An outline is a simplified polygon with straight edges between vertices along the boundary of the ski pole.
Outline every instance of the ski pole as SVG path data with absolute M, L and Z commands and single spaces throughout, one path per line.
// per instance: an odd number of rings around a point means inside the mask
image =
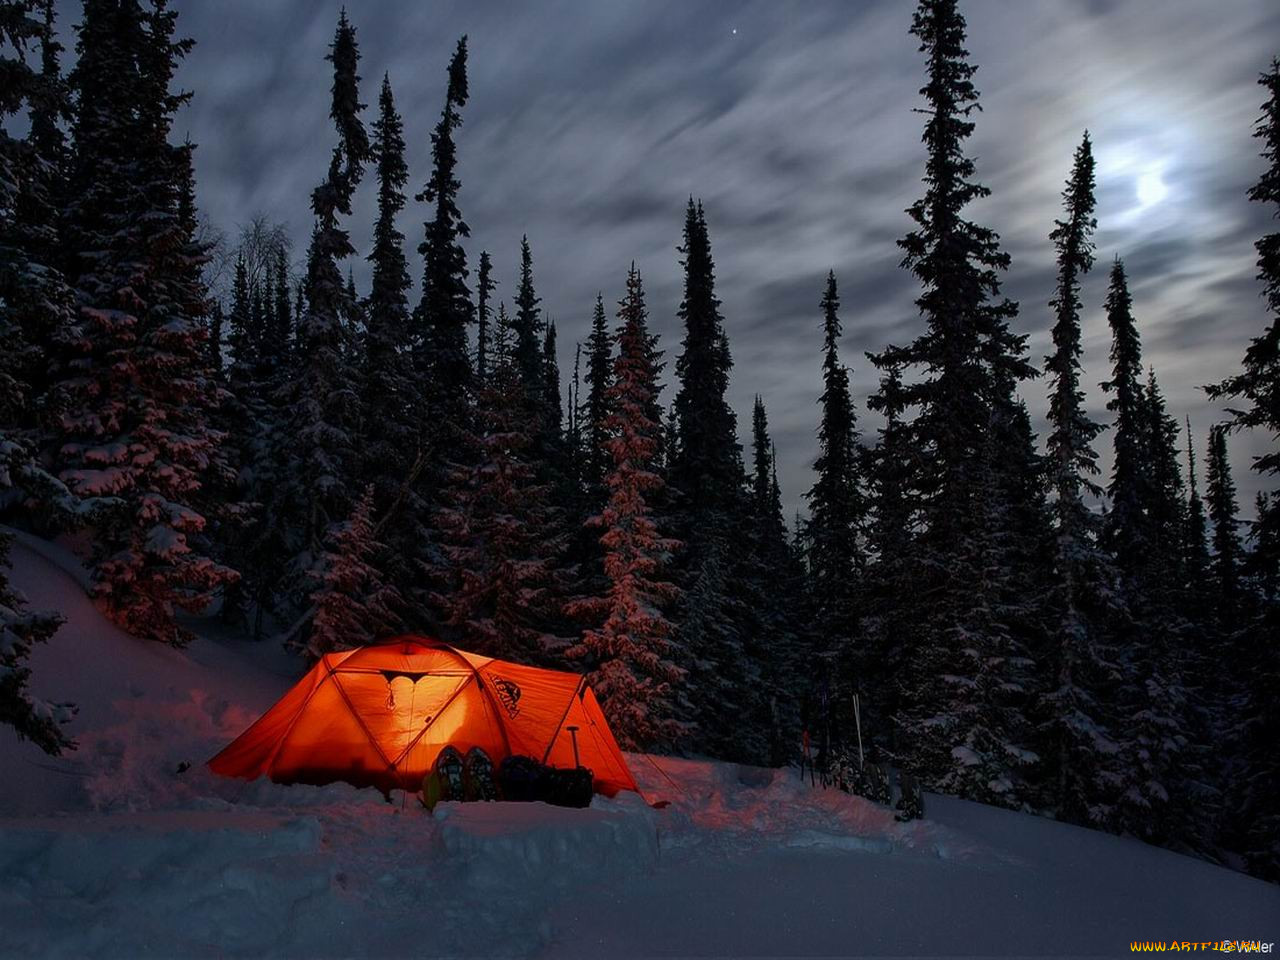
M 860 719 L 860 702 L 859 695 L 855 693 L 853 699 L 858 740 L 860 767 L 864 766 L 864 759 L 862 737 Z
M 577 741 L 577 732 L 579 727 L 575 725 L 571 725 L 566 727 L 571 736 L 572 743 L 575 762 L 575 769 L 580 767 L 578 746 Z

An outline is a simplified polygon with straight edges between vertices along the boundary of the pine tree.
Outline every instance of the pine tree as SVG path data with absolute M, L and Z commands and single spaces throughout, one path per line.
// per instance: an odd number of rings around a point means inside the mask
M 682 732 L 672 712 L 672 687 L 680 681 L 683 672 L 672 663 L 668 654 L 673 628 L 662 611 L 676 599 L 676 586 L 660 579 L 665 560 L 680 544 L 661 535 L 648 501 L 664 482 L 655 467 L 662 424 L 650 414 L 658 391 L 659 358 L 649 333 L 641 277 L 633 265 L 627 279 L 627 294 L 620 306 L 619 349 L 606 399 L 609 411 L 605 425 L 612 465 L 606 480 L 610 496 L 601 514 L 591 518 L 588 525 L 605 530 L 599 540 L 605 551 L 604 568 L 609 587 L 603 596 L 580 599 L 566 605 L 570 615 L 604 621 L 600 627 L 585 630 L 581 642 L 567 650 L 570 657 L 587 658 L 592 667 L 589 677 L 616 736 L 625 749 L 645 749 L 673 743 Z
M 611 358 L 612 337 L 608 329 L 602 294 L 598 293 L 587 343 L 587 398 L 584 409 L 585 429 L 585 441 L 584 484 L 589 502 L 593 509 L 602 506 L 607 495 L 604 478 L 612 463 L 607 446 L 609 435 L 607 424 L 609 414 L 608 397 L 613 375 Z
M 1179 428 L 1176 420 L 1169 415 L 1154 369 L 1150 368 L 1143 397 L 1146 425 L 1144 471 L 1146 501 L 1143 505 L 1151 537 L 1157 549 L 1156 555 L 1147 559 L 1160 565 L 1161 582 L 1170 595 L 1169 602 L 1176 607 L 1176 598 L 1171 594 L 1186 579 L 1182 565 L 1186 532 L 1186 498 L 1178 451 Z
M 1243 401 L 1244 407 L 1229 410 L 1228 429 L 1263 428 L 1274 434 L 1280 431 L 1280 230 L 1263 236 L 1255 244 L 1258 254 L 1258 278 L 1263 284 L 1262 296 L 1273 319 L 1260 336 L 1252 340 L 1245 354 L 1242 373 L 1206 388 L 1210 397 Z M 1249 192 L 1249 199 L 1267 206 L 1274 216 L 1280 214 L 1280 59 L 1275 59 L 1257 82 L 1269 93 L 1254 135 L 1263 142 L 1262 156 L 1268 167 Z M 1273 448 L 1254 462 L 1254 469 L 1263 474 L 1280 475 L 1280 448 Z
M 1206 589 L 1210 566 L 1208 547 L 1208 528 L 1204 505 L 1199 493 L 1196 472 L 1196 459 L 1189 416 L 1186 420 L 1188 472 L 1187 537 L 1185 563 L 1187 576 L 1186 583 L 1187 600 L 1192 609 L 1203 612 L 1210 593 Z
M 290 307 L 288 249 L 282 242 L 277 248 L 274 279 L 272 323 L 264 353 L 271 363 L 273 376 L 278 378 L 287 367 L 290 360 L 289 352 L 293 334 L 293 313 Z
M 809 582 L 817 610 L 833 648 L 847 653 L 858 628 L 855 597 L 864 568 L 864 558 L 860 541 L 866 510 L 862 487 L 862 464 L 848 369 L 839 362 L 838 346 L 842 331 L 839 316 L 839 299 L 835 274 L 830 270 L 821 302 L 824 336 L 823 391 L 818 401 L 822 411 L 818 432 L 819 454 L 814 463 L 815 481 L 806 496 L 809 503 Z
M 395 510 L 387 554 L 397 568 L 391 579 L 406 585 L 413 574 L 407 560 L 419 552 L 426 535 L 418 519 L 425 509 L 410 481 L 419 449 L 419 417 L 423 408 L 422 392 L 410 356 L 411 328 L 407 294 L 411 284 L 404 252 L 404 237 L 395 222 L 405 203 L 403 190 L 409 176 L 404 156 L 403 124 L 395 106 L 389 78 L 384 76 L 379 102 L 379 117 L 373 126 L 379 213 L 374 230 L 374 247 L 368 258 L 372 265 L 370 295 L 365 305 L 366 331 L 363 341 L 361 458 L 365 482 L 373 486 L 373 512 L 382 517 Z
M 457 206 L 458 188 L 455 134 L 462 121 L 460 110 L 467 104 L 468 92 L 466 69 L 467 37 L 461 37 L 448 67 L 448 83 L 445 105 L 432 136 L 432 172 L 417 200 L 431 205 L 432 216 L 425 226 L 425 238 L 418 248 L 424 259 L 422 294 L 416 317 L 422 340 L 418 365 L 419 378 L 430 386 L 430 415 L 437 444 L 453 444 L 464 429 L 472 373 L 467 349 L 467 325 L 473 320 L 473 310 L 467 283 L 466 253 L 459 242 L 470 234 Z
M 705 212 L 691 197 L 686 212 L 683 247 L 684 295 L 678 314 L 684 325 L 682 350 L 675 367 L 678 385 L 673 405 L 673 430 L 665 445 L 669 483 L 673 491 L 670 529 L 684 543 L 678 581 L 684 592 L 680 613 L 680 665 L 689 670 L 682 701 L 694 748 L 714 755 L 745 762 L 761 762 L 768 757 L 769 701 L 779 677 L 769 671 L 770 646 L 791 647 L 790 638 L 775 637 L 762 627 L 787 602 L 778 590 L 762 597 L 763 544 L 755 529 L 736 430 L 736 418 L 726 398 L 732 361 L 715 290 L 714 265 Z
M 395 587 L 384 582 L 378 569 L 377 554 L 385 548 L 376 539 L 372 517 L 374 491 L 371 483 L 356 503 L 348 520 L 329 529 L 321 563 L 313 575 L 316 588 L 310 598 L 315 610 L 306 647 L 309 658 L 317 659 L 327 653 L 359 646 L 393 635 L 403 627 L 399 612 L 403 602 Z
M 490 311 L 489 302 L 497 282 L 491 278 L 492 265 L 488 251 L 481 251 L 479 262 L 476 293 L 477 343 L 475 375 L 477 382 L 482 388 L 487 379 L 490 360 L 489 355 L 489 321 Z
M 191 634 L 175 622 L 176 610 L 202 611 L 220 586 L 234 581 L 236 574 L 201 553 L 200 540 L 207 520 L 193 507 L 210 476 L 222 470 L 219 433 L 210 427 L 209 399 L 217 394 L 208 381 L 206 336 L 195 251 L 181 216 L 183 164 L 189 163 L 189 148 L 168 143 L 172 116 L 188 96 L 168 92 L 175 68 L 192 43 L 173 39 L 177 16 L 159 1 L 143 11 L 136 2 L 115 3 L 87 2 L 73 81 L 79 95 L 73 127 L 75 145 L 67 223 L 68 247 L 77 252 L 72 273 L 81 305 L 78 315 L 57 333 L 64 360 L 50 401 L 58 422 L 50 453 L 61 478 L 78 496 L 114 496 L 118 507 L 97 526 L 92 593 L 111 618 L 134 634 L 181 645 Z
M 706 220 L 701 203 L 690 198 L 686 213 L 683 244 L 684 294 L 678 314 L 686 330 L 675 371 L 680 384 L 674 401 L 679 440 L 670 467 L 671 483 L 682 493 L 692 514 L 707 509 L 729 509 L 737 497 L 742 478 L 741 452 L 736 439 L 736 419 L 726 397 L 732 363 L 714 286 L 714 266 Z
M 1280 645 L 1273 639 L 1280 634 L 1280 606 L 1275 593 L 1275 572 L 1280 566 L 1280 494 L 1273 492 L 1260 502 L 1250 563 L 1258 573 L 1262 594 L 1260 606 L 1232 656 L 1239 674 L 1249 677 L 1248 694 L 1238 711 L 1245 750 L 1240 778 L 1246 784 L 1237 803 L 1242 846 L 1250 871 L 1272 881 L 1280 879 L 1280 817 L 1274 799 L 1280 790 L 1280 763 L 1273 745 L 1280 737 L 1280 710 L 1274 692 L 1280 680 Z M 1280 433 L 1280 230 L 1263 235 L 1255 244 L 1264 300 L 1272 318 L 1260 336 L 1250 341 L 1240 373 L 1208 388 L 1210 398 L 1228 398 L 1242 404 L 1229 410 L 1228 429 L 1264 429 L 1274 436 Z M 1280 59 L 1274 59 L 1258 80 L 1268 95 L 1254 134 L 1261 140 L 1265 171 L 1248 193 L 1250 200 L 1266 205 L 1273 215 L 1280 215 Z M 1280 447 L 1274 444 L 1254 461 L 1253 470 L 1273 478 L 1280 476 Z
M 208 322 L 207 345 L 207 362 L 214 380 L 221 383 L 224 379 L 224 324 L 225 320 L 222 305 L 215 300 L 210 306 Z
M 1147 497 L 1142 472 L 1144 445 L 1142 366 L 1141 346 L 1132 311 L 1132 303 L 1123 262 L 1117 256 L 1112 266 L 1105 306 L 1113 337 L 1110 356 L 1113 366 L 1112 378 L 1100 385 L 1111 396 L 1106 407 L 1114 416 L 1112 477 L 1107 491 L 1111 506 L 1104 525 L 1103 540 L 1123 572 L 1133 573 L 1149 549 L 1147 527 L 1143 509 Z
M 531 414 L 518 359 L 509 343 L 513 336 L 503 303 L 499 305 L 492 373 L 477 399 L 475 447 L 451 467 L 441 492 L 443 503 L 435 517 L 441 560 L 428 566 L 427 574 L 435 589 L 432 598 L 442 624 L 468 649 L 491 656 L 545 664 L 558 664 L 569 641 L 558 634 L 566 575 L 561 562 L 565 541 L 560 513 L 551 503 L 551 486 L 538 476 L 535 441 L 541 422 Z
M 57 613 L 27 611 L 24 597 L 10 586 L 5 570 L 9 567 L 9 549 L 13 537 L 0 531 L 0 724 L 12 727 L 20 739 L 30 740 L 48 755 L 58 755 L 77 746 L 63 728 L 73 719 L 77 709 L 70 703 L 44 701 L 33 696 L 28 688 L 31 672 L 27 662 L 35 644 L 50 640 L 65 620 Z
M 1054 640 L 1039 717 L 1046 785 L 1043 800 L 1060 819 L 1104 828 L 1114 826 L 1121 778 L 1117 760 L 1119 750 L 1110 709 L 1119 680 L 1114 648 L 1117 632 L 1127 628 L 1128 611 L 1117 594 L 1115 572 L 1099 544 L 1100 525 L 1084 497 L 1101 497 L 1101 487 L 1090 478 L 1100 473 L 1092 444 L 1102 428 L 1086 414 L 1080 382 L 1081 353 L 1080 288 L 1082 277 L 1093 265 L 1095 165 L 1087 132 L 1075 153 L 1073 169 L 1063 193 L 1064 215 L 1050 235 L 1058 256 L 1057 284 L 1050 305 L 1055 315 L 1052 337 L 1055 350 L 1045 361 L 1050 384 L 1048 456 L 1054 499 L 1055 534 L 1054 583 L 1048 606 L 1054 622 L 1049 634 Z
M 549 423 L 549 432 L 553 441 L 560 441 L 563 424 L 563 402 L 561 390 L 556 341 L 556 328 L 554 320 L 548 320 L 542 345 L 543 371 L 543 381 L 545 385 L 547 397 L 546 401 Z
M 69 92 L 59 66 L 60 45 L 55 34 L 55 10 L 51 0 L 29 3 L 8 3 L 1 35 L 17 56 L 2 59 L 8 95 L 0 98 L 0 119 L 25 107 L 30 126 L 25 140 L 17 140 L 0 130 L 0 171 L 4 184 L 0 206 L 4 235 L 0 235 L 1 307 L 20 339 L 8 345 L 19 352 L 9 357 L 12 373 L 20 379 L 29 398 L 36 402 L 49 386 L 50 365 L 46 350 L 74 305 L 64 274 L 67 254 L 61 243 L 61 209 L 65 200 L 67 157 L 60 121 L 69 114 Z M 35 404 L 24 410 L 18 427 L 27 433 L 37 428 Z M 31 44 L 40 46 L 40 72 L 25 60 Z
M 913 560 L 918 514 L 914 492 L 916 463 L 908 425 L 904 420 L 905 409 L 901 365 L 870 357 L 883 370 L 877 392 L 870 397 L 867 405 L 885 418 L 874 447 L 866 455 L 868 506 L 867 550 L 869 561 L 863 589 L 863 627 L 866 664 L 874 665 L 875 673 L 860 685 L 868 741 L 891 755 L 897 754 L 897 728 L 894 722 L 907 688 L 906 662 L 912 630 L 916 566 Z
M 1226 429 L 1220 425 L 1210 431 L 1207 488 L 1208 513 L 1213 526 L 1212 540 L 1213 548 L 1212 570 L 1219 615 L 1227 625 L 1233 622 L 1242 597 L 1240 578 L 1241 568 L 1241 548 L 1239 540 L 1239 522 L 1236 489 L 1231 473 L 1226 444 Z
M 534 292 L 531 249 L 526 236 L 522 236 L 520 276 L 515 302 L 517 310 L 512 322 L 513 343 L 512 348 L 517 369 L 523 384 L 523 391 L 531 410 L 541 410 L 543 405 L 545 368 L 540 347 L 543 333 L 543 322 L 539 305 L 540 299 Z
M 230 330 L 229 342 L 231 365 L 229 372 L 230 382 L 242 401 L 248 403 L 250 398 L 245 394 L 256 386 L 256 377 L 260 339 L 259 331 L 255 330 L 248 276 L 247 264 L 242 253 L 237 258 L 234 268 L 230 313 L 228 319 Z
M 294 600 L 302 607 L 310 567 L 319 558 L 329 526 L 342 521 L 350 512 L 352 486 L 358 461 L 355 432 L 359 413 L 358 379 L 352 365 L 354 332 L 348 324 L 355 309 L 338 264 L 356 252 L 339 218 L 350 215 L 352 197 L 371 152 L 360 114 L 364 106 L 359 100 L 358 51 L 355 29 L 342 13 L 327 60 L 334 65 L 331 114 L 338 134 L 326 177 L 311 193 L 315 221 L 307 258 L 305 309 L 297 328 L 291 377 L 279 388 L 274 400 L 287 417 L 278 438 L 277 464 L 280 473 L 269 511 L 288 532 L 286 579 L 295 584 Z
M 769 432 L 767 412 L 763 398 L 757 394 L 753 405 L 752 470 L 748 503 L 754 529 L 758 535 L 761 549 L 767 554 L 779 557 L 786 553 L 787 536 L 781 501 L 781 492 L 777 478 L 776 449 Z
M 911 428 L 914 457 L 931 467 L 915 471 L 925 528 L 917 543 L 922 581 L 916 588 L 933 599 L 920 613 L 901 713 L 903 761 L 934 788 L 1013 807 L 1023 803 L 1027 770 L 1035 758 L 1027 747 L 1027 650 L 1012 621 L 1027 615 L 1013 606 L 1024 601 L 1008 556 L 1021 535 L 1013 515 L 1025 505 L 1011 501 L 1033 456 L 1014 394 L 1016 383 L 1035 374 L 1025 357 L 1025 338 L 1008 330 L 1017 305 L 1000 297 L 1000 274 L 1010 263 L 994 232 L 963 218 L 964 207 L 990 192 L 974 180 L 974 162 L 963 152 L 978 101 L 964 44 L 966 25 L 953 0 L 921 0 L 911 28 L 928 60 L 928 83 L 921 91 L 927 100 L 925 196 L 908 210 L 918 228 L 901 241 L 905 263 L 924 288 L 917 301 L 927 332 L 906 348 L 889 348 L 879 362 L 920 369 L 921 379 L 904 384 L 903 399 L 920 410 Z
M 8 502 L 18 501 L 30 514 L 38 508 L 57 507 L 67 520 L 81 504 L 32 459 L 29 443 L 35 422 L 33 395 L 44 386 L 40 355 L 52 329 L 71 316 L 71 298 L 57 265 L 56 198 L 61 176 L 61 137 L 56 124 L 64 99 L 56 57 L 59 48 L 52 32 L 53 4 L 42 3 L 43 20 L 34 18 L 35 4 L 5 2 L 0 7 L 0 122 L 26 107 L 32 124 L 26 141 L 13 139 L 0 123 L 0 491 Z M 35 644 L 49 640 L 64 620 L 55 613 L 26 611 L 24 598 L 8 581 L 10 534 L 0 530 L 0 725 L 10 725 L 20 739 L 28 739 L 53 756 L 76 746 L 63 727 L 75 715 L 73 705 L 39 700 L 28 689 L 31 672 L 28 662 Z M 25 59 L 33 42 L 41 46 L 42 69 L 38 74 Z
M 1136 629 L 1126 638 L 1123 666 L 1127 673 L 1121 704 L 1126 716 L 1128 783 L 1121 805 L 1121 828 L 1146 840 L 1183 849 L 1205 848 L 1205 825 L 1212 822 L 1212 807 L 1216 802 L 1205 768 L 1204 719 L 1194 678 L 1201 672 L 1195 631 L 1181 611 L 1177 591 L 1185 581 L 1183 562 L 1186 536 L 1185 493 L 1179 464 L 1177 423 L 1168 413 L 1153 369 L 1140 395 L 1140 514 L 1148 552 L 1120 570 Z

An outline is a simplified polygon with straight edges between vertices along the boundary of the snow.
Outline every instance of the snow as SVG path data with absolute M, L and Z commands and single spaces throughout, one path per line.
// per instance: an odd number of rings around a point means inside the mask
M 71 551 L 22 536 L 12 549 L 13 580 L 37 608 L 56 608 L 69 622 L 32 657 L 34 693 L 81 705 L 71 729 L 81 748 L 66 758 L 51 758 L 0 731 L 0 956 L 151 957 L 554 956 L 1120 955 L 1132 940 L 1280 939 L 1280 889 L 1231 871 L 1124 839 L 948 798 L 927 797 L 929 819 L 902 824 L 875 804 L 802 783 L 794 772 L 631 754 L 630 764 L 648 799 L 669 802 L 659 810 L 629 792 L 576 811 L 537 804 L 443 804 L 431 815 L 411 796 L 387 804 L 377 792 L 225 781 L 208 774 L 202 763 L 275 700 L 299 673 L 299 664 L 271 644 L 254 644 L 196 622 L 197 640 L 182 652 L 130 637 L 104 621 L 84 594 Z

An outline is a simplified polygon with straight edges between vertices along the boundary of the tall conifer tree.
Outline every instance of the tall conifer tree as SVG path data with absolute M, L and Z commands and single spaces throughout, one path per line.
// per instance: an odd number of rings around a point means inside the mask
M 1252 638 L 1231 655 L 1250 680 L 1249 695 L 1239 711 L 1245 718 L 1246 754 L 1243 795 L 1237 802 L 1247 862 L 1252 872 L 1273 881 L 1280 878 L 1280 813 L 1273 799 L 1280 794 L 1280 761 L 1273 745 L 1280 740 L 1280 700 L 1274 695 L 1280 680 L 1280 604 L 1274 591 L 1276 570 L 1280 570 L 1280 494 L 1274 491 L 1259 503 L 1251 562 L 1262 575 L 1263 601 L 1245 636 Z M 1256 243 L 1259 280 L 1270 320 L 1260 335 L 1252 340 L 1244 356 L 1242 372 L 1208 388 L 1210 398 L 1226 398 L 1240 405 L 1229 410 L 1228 429 L 1261 429 L 1280 436 L 1280 230 L 1264 234 Z M 1274 59 L 1258 81 L 1267 94 L 1254 134 L 1261 142 L 1265 169 L 1249 193 L 1249 199 L 1264 205 L 1275 216 L 1280 216 L 1280 59 Z M 1273 480 L 1280 476 L 1280 445 L 1274 444 L 1254 461 L 1253 470 Z
M 471 374 L 467 345 L 467 325 L 473 320 L 473 308 L 467 284 L 466 254 L 460 242 L 470 234 L 456 203 L 458 194 L 456 132 L 462 121 L 461 111 L 469 97 L 466 71 L 467 37 L 461 37 L 449 65 L 445 105 L 432 136 L 432 173 L 417 200 L 431 205 L 432 215 L 425 227 L 425 238 L 418 248 L 424 259 L 422 294 L 417 313 L 422 340 L 418 372 L 422 382 L 431 384 L 430 417 L 438 433 L 437 442 L 452 443 L 464 428 Z
M 1240 578 L 1241 558 L 1237 496 L 1228 458 L 1225 427 L 1217 426 L 1210 433 L 1207 485 L 1208 512 L 1213 528 L 1212 534 L 1213 552 L 1212 568 L 1220 617 L 1227 623 L 1234 621 L 1242 598 Z
M 291 378 L 280 387 L 276 400 L 287 419 L 278 439 L 280 476 L 272 512 L 283 519 L 289 532 L 289 571 L 297 589 L 307 588 L 311 566 L 319 560 L 330 524 L 340 523 L 350 514 L 358 460 L 359 397 L 350 320 L 356 310 L 339 265 L 355 252 L 341 218 L 350 215 L 352 197 L 370 157 L 370 144 L 360 115 L 365 105 L 359 99 L 357 31 L 342 12 L 327 59 L 334 68 L 330 114 L 338 135 L 325 179 L 313 190 L 311 203 L 315 221 L 308 252 L 304 311 L 297 327 Z M 307 598 L 295 588 L 295 601 L 304 606 Z
M 492 266 L 491 259 L 487 251 L 481 251 L 477 275 L 476 299 L 477 342 L 475 375 L 478 385 L 482 387 L 487 378 L 490 361 L 489 331 L 490 327 L 490 300 L 497 283 L 492 277 Z
M 192 42 L 173 39 L 177 15 L 159 0 L 144 9 L 134 0 L 116 3 L 94 0 L 86 4 L 78 44 L 79 60 L 73 79 L 78 99 L 73 125 L 75 148 L 66 224 L 80 311 L 57 332 L 64 362 L 50 397 L 57 424 L 49 453 L 66 485 L 82 498 L 114 497 L 115 508 L 97 524 L 92 593 L 109 616 L 134 634 L 182 645 L 191 635 L 175 621 L 177 610 L 201 611 L 236 574 L 206 556 L 201 542 L 207 519 L 195 508 L 204 485 L 223 468 L 220 434 L 211 427 L 210 400 L 217 395 L 210 382 L 197 250 L 193 248 L 181 211 L 188 148 L 168 143 L 172 117 L 188 96 L 169 92 L 176 65 Z
M 1094 261 L 1095 165 L 1087 132 L 1075 153 L 1073 168 L 1063 193 L 1064 218 L 1056 221 L 1050 236 L 1057 252 L 1058 280 L 1050 304 L 1056 318 L 1051 332 L 1055 351 L 1045 360 L 1050 386 L 1048 457 L 1055 523 L 1054 585 L 1049 601 L 1053 641 L 1039 719 L 1046 778 L 1043 800 L 1063 820 L 1103 827 L 1113 826 L 1120 781 L 1110 707 L 1117 682 L 1113 648 L 1116 632 L 1124 626 L 1128 610 L 1117 600 L 1114 570 L 1098 543 L 1099 525 L 1085 498 L 1101 496 L 1101 487 L 1091 478 L 1099 472 L 1092 443 L 1102 428 L 1087 415 L 1080 386 L 1081 322 L 1080 285 Z
M 1112 337 L 1110 358 L 1113 365 L 1112 378 L 1100 385 L 1110 396 L 1106 408 L 1116 416 L 1113 426 L 1113 461 L 1111 478 L 1107 491 L 1111 506 L 1104 525 L 1103 540 L 1123 571 L 1129 573 L 1136 569 L 1148 548 L 1148 532 L 1143 508 L 1146 497 L 1142 472 L 1144 449 L 1142 354 L 1123 262 L 1118 256 L 1112 264 L 1105 306 Z
M 604 482 L 611 460 L 607 445 L 609 436 L 607 422 L 609 413 L 608 396 L 613 376 L 611 356 L 613 339 L 608 329 L 602 294 L 598 294 L 593 313 L 591 328 L 587 341 L 587 368 L 586 372 L 587 396 L 584 408 L 585 438 L 584 485 L 589 502 L 593 508 L 602 505 L 607 494 Z
M 621 744 L 631 750 L 672 744 L 682 733 L 673 709 L 673 687 L 683 676 L 668 654 L 673 627 L 663 612 L 676 598 L 676 586 L 661 579 L 666 560 L 679 545 L 662 535 L 652 514 L 649 499 L 664 483 L 655 465 L 660 445 L 661 423 L 651 415 L 659 388 L 660 356 L 649 333 L 641 277 L 633 265 L 628 275 L 626 297 L 620 302 L 619 350 L 608 391 L 607 445 L 612 464 L 607 476 L 609 498 L 601 514 L 591 518 L 588 525 L 604 530 L 599 540 L 605 552 L 604 569 L 609 586 L 603 596 L 581 599 L 567 605 L 571 615 L 603 621 L 602 625 L 586 630 L 580 643 L 569 649 L 569 656 L 590 658 L 592 685 Z
M 829 272 L 820 306 L 823 313 L 824 354 L 822 367 L 823 391 L 818 401 L 821 411 L 818 433 L 819 452 L 814 464 L 815 482 L 806 495 L 809 503 L 809 584 L 816 603 L 816 611 L 835 650 L 850 644 L 857 628 L 855 597 L 864 562 L 860 539 L 865 521 L 865 505 L 862 487 L 862 457 L 859 445 L 848 369 L 839 362 L 839 341 L 842 334 L 837 283 L 833 270 Z
M 679 385 L 674 403 L 679 441 L 669 469 L 672 483 L 679 489 L 694 512 L 706 509 L 728 510 L 737 497 L 742 479 L 741 450 L 736 439 L 736 418 L 726 399 L 732 362 L 715 291 L 714 263 L 703 205 L 690 198 L 686 212 L 683 247 L 684 287 L 679 316 L 686 330 L 676 368 Z
M 396 109 L 389 78 L 384 75 L 372 148 L 378 189 L 378 217 L 375 223 L 370 294 L 364 306 L 365 326 L 362 361 L 362 474 L 374 491 L 370 508 L 374 517 L 385 518 L 395 510 L 394 522 L 388 523 L 388 548 L 377 558 L 390 566 L 383 574 L 406 589 L 416 573 L 407 560 L 420 552 L 427 535 L 421 520 L 426 510 L 411 476 L 422 454 L 419 418 L 423 409 L 422 385 L 413 368 L 411 349 L 412 330 L 407 295 L 410 282 L 404 250 L 404 238 L 395 221 L 405 204 L 404 189 L 408 179 L 402 121 Z
M 1032 457 L 1013 391 L 1018 381 L 1035 374 L 1025 357 L 1025 338 L 1008 329 L 1017 305 L 1000 296 L 1000 274 L 1010 263 L 994 231 L 963 218 L 964 208 L 990 192 L 974 180 L 975 165 L 963 149 L 975 126 L 969 117 L 978 104 L 965 42 L 965 23 L 954 0 L 921 0 L 911 28 L 928 60 L 924 141 L 927 154 L 924 196 L 908 210 L 917 228 L 901 241 L 905 264 L 924 288 L 917 300 L 927 331 L 908 347 L 887 349 L 879 362 L 920 369 L 922 377 L 903 386 L 903 400 L 920 410 L 912 426 L 914 455 L 931 466 L 916 473 L 925 526 L 918 544 L 923 582 L 917 585 L 934 599 L 920 614 L 915 643 L 907 662 L 909 692 L 898 719 L 903 728 L 901 759 L 934 787 L 976 799 L 1015 806 L 1023 802 L 1029 764 L 1025 643 L 1012 627 L 1020 592 L 1006 554 L 1023 531 L 1016 530 L 1015 478 L 1008 472 Z

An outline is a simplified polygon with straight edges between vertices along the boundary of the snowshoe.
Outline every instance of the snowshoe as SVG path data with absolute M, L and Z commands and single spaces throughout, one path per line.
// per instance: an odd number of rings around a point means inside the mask
M 904 773 L 899 774 L 899 797 L 896 807 L 895 819 L 903 822 L 923 817 L 924 809 L 923 797 L 919 782 L 914 776 Z
M 478 746 L 470 749 L 465 757 L 463 775 L 463 788 L 464 798 L 469 801 L 492 801 L 497 799 L 497 792 L 493 762 L 487 753 Z
M 463 758 L 456 748 L 449 746 L 444 746 L 438 755 L 434 765 L 434 770 L 440 777 L 442 793 L 441 800 L 455 800 L 459 801 L 464 799 L 463 773 L 464 767 Z

